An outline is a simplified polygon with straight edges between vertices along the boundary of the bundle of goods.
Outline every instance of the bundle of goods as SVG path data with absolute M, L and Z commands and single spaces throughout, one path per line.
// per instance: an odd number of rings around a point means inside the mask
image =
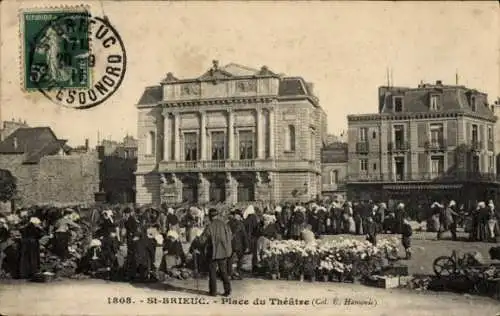
M 263 251 L 263 264 L 267 273 L 295 279 L 298 277 L 302 279 L 307 276 L 313 279 L 318 276 L 322 277 L 325 281 L 335 277 L 342 281 L 346 279 L 352 280 L 368 276 L 380 271 L 387 266 L 392 259 L 397 256 L 397 249 L 398 241 L 394 238 L 380 240 L 377 247 L 368 242 L 342 238 L 337 240 L 318 240 L 312 243 L 306 243 L 302 241 L 286 240 L 276 240 L 271 242 L 268 248 Z

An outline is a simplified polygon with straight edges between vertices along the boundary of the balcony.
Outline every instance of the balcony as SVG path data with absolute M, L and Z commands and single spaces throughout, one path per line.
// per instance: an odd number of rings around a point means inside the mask
M 398 141 L 394 142 L 390 142 L 388 145 L 388 151 L 391 152 L 404 152 L 409 150 L 410 148 L 409 143 L 404 141 Z
M 366 142 L 357 142 L 356 145 L 356 153 L 361 154 L 367 154 L 369 151 L 369 143 L 365 141 Z
M 471 149 L 474 151 L 482 151 L 480 150 L 484 149 L 483 142 L 482 142 L 478 140 L 471 140 Z
M 492 141 L 488 141 L 487 150 L 490 151 L 494 151 L 494 142 Z
M 172 172 L 215 172 L 238 171 L 280 170 L 307 171 L 313 171 L 317 173 L 321 173 L 321 163 L 316 161 L 306 160 L 283 160 L 261 159 L 248 159 L 246 160 L 218 160 L 196 161 L 162 161 L 159 165 L 159 170 L 163 172 L 171 171 Z
M 467 181 L 480 182 L 500 182 L 500 177 L 493 173 L 476 172 L 468 171 L 457 171 L 452 173 L 438 172 L 409 173 L 399 174 L 392 173 L 384 174 L 350 174 L 347 179 L 347 182 L 353 183 L 374 182 L 433 182 L 463 182 Z
M 425 149 L 428 151 L 446 151 L 447 147 L 447 144 L 445 139 L 435 139 L 437 140 L 432 140 L 425 143 Z

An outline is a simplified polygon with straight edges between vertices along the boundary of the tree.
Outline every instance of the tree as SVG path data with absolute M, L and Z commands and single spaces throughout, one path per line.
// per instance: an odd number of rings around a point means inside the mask
M 5 202 L 10 201 L 14 198 L 15 198 L 17 191 L 16 178 L 12 175 L 10 171 L 4 169 L 0 169 L 0 201 Z

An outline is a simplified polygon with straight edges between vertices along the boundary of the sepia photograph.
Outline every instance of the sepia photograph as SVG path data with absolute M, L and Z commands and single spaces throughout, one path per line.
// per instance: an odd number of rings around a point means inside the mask
M 29 1 L 5 0 L 0 7 L 0 315 L 311 315 L 473 315 L 500 316 L 500 9 L 498 1 L 159 1 L 121 0 Z

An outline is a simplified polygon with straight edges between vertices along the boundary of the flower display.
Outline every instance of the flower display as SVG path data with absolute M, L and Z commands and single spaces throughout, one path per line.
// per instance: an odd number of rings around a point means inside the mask
M 267 249 L 265 249 L 262 257 L 269 269 L 274 269 L 278 261 L 280 273 L 285 275 L 310 274 L 312 269 L 316 271 L 320 274 L 327 275 L 334 273 L 338 274 L 359 275 L 364 276 L 373 273 L 383 266 L 383 259 L 390 259 L 397 255 L 397 248 L 398 242 L 396 238 L 392 238 L 382 239 L 376 247 L 369 242 L 346 238 L 341 238 L 332 240 L 318 240 L 313 243 L 306 244 L 305 242 L 292 240 L 278 240 L 272 241 Z

